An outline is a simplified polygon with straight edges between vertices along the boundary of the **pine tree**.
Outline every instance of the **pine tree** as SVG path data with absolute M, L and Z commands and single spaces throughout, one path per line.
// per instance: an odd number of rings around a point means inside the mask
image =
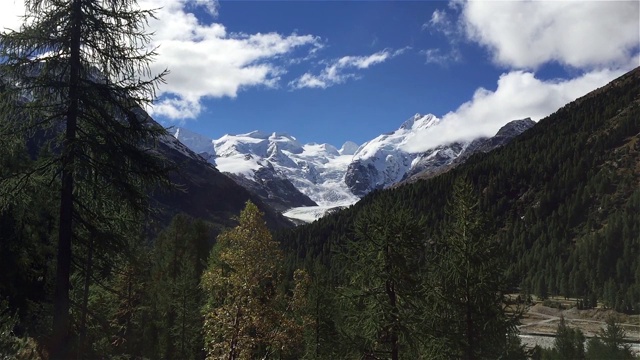
M 336 323 L 342 319 L 342 313 L 339 311 L 338 300 L 331 281 L 331 274 L 327 268 L 317 259 L 310 267 L 312 276 L 307 291 L 305 315 L 307 316 L 307 321 L 304 330 L 305 351 L 303 355 L 303 359 L 321 359 L 338 358 L 346 352 L 341 348 L 345 346 L 340 340 Z
M 584 360 L 585 358 L 584 343 L 585 339 L 584 335 L 580 329 L 575 329 L 568 326 L 563 316 L 561 318 L 557 330 L 553 348 L 546 350 L 542 350 L 542 359 L 549 360 L 562 360 L 567 359 Z
M 27 0 L 25 22 L 18 31 L 10 31 L 0 34 L 0 78 L 5 85 L 0 103 L 3 109 L 1 134 L 5 138 L 15 137 L 52 150 L 53 155 L 39 159 L 35 165 L 11 176 L 22 179 L 35 175 L 46 177 L 55 184 L 59 184 L 59 205 L 57 263 L 53 327 L 50 342 L 51 358 L 68 358 L 71 344 L 70 291 L 70 277 L 72 270 L 72 244 L 79 236 L 80 229 L 97 228 L 106 232 L 113 232 L 113 216 L 104 216 L 104 209 L 91 208 L 77 193 L 92 179 L 98 179 L 100 195 L 109 198 L 117 194 L 127 200 L 126 205 L 141 212 L 146 206 L 147 193 L 143 185 L 166 181 L 166 167 L 153 150 L 156 140 L 167 132 L 145 118 L 139 106 L 153 100 L 156 85 L 163 75 L 152 76 L 147 65 L 155 53 L 146 49 L 149 38 L 143 28 L 150 11 L 134 9 L 135 0 L 67 0 Z M 16 190 L 22 190 L 23 181 Z
M 631 351 L 630 345 L 625 342 L 626 333 L 621 325 L 616 320 L 614 317 L 609 317 L 606 322 L 606 328 L 600 330 L 597 336 L 590 339 L 587 344 L 586 359 L 609 359 L 632 360 L 636 358 Z

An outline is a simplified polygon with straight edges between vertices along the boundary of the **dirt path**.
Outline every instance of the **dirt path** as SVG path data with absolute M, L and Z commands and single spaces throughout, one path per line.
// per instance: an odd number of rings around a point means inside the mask
M 605 316 L 616 315 L 609 311 L 595 311 L 571 309 L 567 310 L 562 310 L 546 307 L 539 304 L 529 309 L 522 321 L 522 325 L 518 326 L 523 344 L 532 347 L 536 345 L 543 347 L 552 347 L 557 329 L 558 324 L 562 315 L 569 327 L 579 328 L 584 333 L 585 337 L 590 338 L 594 336 L 602 329 L 606 327 L 606 321 L 602 319 Z M 640 354 L 640 319 L 636 322 L 636 317 L 625 317 L 623 322 L 619 323 L 626 331 L 626 339 L 631 342 L 632 349 L 636 354 Z M 594 318 L 584 318 L 590 316 Z

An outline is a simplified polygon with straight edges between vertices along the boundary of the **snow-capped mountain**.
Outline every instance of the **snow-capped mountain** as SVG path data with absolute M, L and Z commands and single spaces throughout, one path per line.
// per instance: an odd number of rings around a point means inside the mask
M 266 133 L 255 131 L 246 134 L 226 135 L 216 140 L 210 139 L 178 127 L 174 134 L 176 138 L 215 165 L 220 171 L 230 173 L 234 179 L 242 185 L 260 195 L 268 202 L 281 211 L 296 207 L 307 207 L 317 205 L 323 208 L 349 205 L 360 199 L 349 191 L 344 182 L 344 173 L 353 153 L 358 146 L 352 142 L 345 143 L 340 150 L 329 144 L 300 144 L 295 137 L 282 133 Z
M 404 150 L 404 145 L 419 132 L 439 124 L 441 120 L 432 114 L 424 115 L 416 114 L 401 125 L 396 131 L 381 135 L 360 146 L 352 142 L 347 142 L 339 149 L 329 144 L 300 144 L 294 137 L 284 133 L 265 133 L 258 131 L 236 135 L 225 135 L 216 141 L 182 128 L 176 129 L 174 136 L 188 147 L 213 164 L 221 171 L 229 174 L 239 184 L 257 194 L 266 202 L 289 217 L 309 221 L 316 219 L 331 210 L 351 205 L 372 190 L 386 188 L 408 180 L 431 176 L 443 172 L 460 163 L 476 152 L 486 152 L 504 144 L 536 123 L 528 119 L 514 121 L 506 125 L 493 137 L 457 142 L 439 146 L 424 152 L 412 153 Z
M 529 119 L 512 121 L 499 130 L 495 137 L 488 138 L 484 137 L 469 141 L 460 141 L 435 147 L 424 152 L 413 153 L 403 150 L 403 145 L 421 131 L 439 124 L 441 120 L 432 114 L 424 115 L 417 114 L 403 123 L 399 129 L 391 133 L 381 135 L 362 145 L 354 155 L 353 160 L 349 165 L 345 177 L 345 183 L 354 194 L 361 197 L 376 189 L 383 189 L 402 182 L 418 174 L 438 174 L 462 162 L 472 155 L 478 152 L 487 152 L 505 144 L 513 138 L 528 129 L 536 123 Z
M 362 145 L 355 153 L 352 161 L 348 167 L 345 178 L 345 182 L 353 194 L 361 197 L 373 190 L 384 188 L 403 180 L 407 173 L 424 159 L 428 159 L 446 150 L 438 148 L 422 154 L 418 153 L 410 153 L 402 150 L 403 145 L 418 132 L 438 124 L 441 120 L 432 114 L 424 115 L 416 114 L 401 125 L 396 131 L 381 135 Z M 454 158 L 460 153 L 454 152 L 449 155 Z

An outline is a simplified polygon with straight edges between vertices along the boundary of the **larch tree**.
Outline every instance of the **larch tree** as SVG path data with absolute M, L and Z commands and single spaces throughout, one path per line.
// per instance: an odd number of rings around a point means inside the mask
M 446 209 L 448 220 L 442 236 L 433 243 L 432 259 L 427 280 L 429 287 L 429 312 L 432 318 L 430 330 L 434 352 L 445 358 L 478 359 L 493 359 L 503 357 L 511 351 L 519 351 L 511 340 L 516 331 L 516 318 L 518 311 L 512 316 L 507 313 L 505 295 L 509 288 L 505 273 L 506 267 L 500 246 L 490 235 L 490 230 L 485 219 L 479 209 L 479 201 L 470 183 L 459 179 L 454 185 L 453 196 Z
M 355 225 L 354 237 L 341 252 L 339 258 L 345 270 L 345 284 L 337 290 L 343 312 L 340 327 L 352 349 L 359 353 L 353 355 L 367 358 L 387 358 L 395 360 L 416 355 L 421 347 L 424 310 L 425 289 L 422 284 L 426 244 L 425 233 L 426 226 L 422 218 L 414 214 L 408 209 L 378 202 L 357 219 Z
M 72 340 L 72 320 L 70 316 L 70 278 L 73 262 L 72 245 L 74 241 L 88 242 L 90 234 L 103 233 L 115 235 L 125 228 L 117 223 L 139 220 L 119 213 L 118 207 L 126 207 L 136 211 L 126 213 L 137 214 L 147 209 L 148 187 L 168 182 L 166 164 L 155 149 L 158 140 L 167 131 L 149 119 L 141 107 L 154 99 L 156 87 L 166 73 L 152 75 L 148 66 L 155 53 L 147 47 L 150 37 L 145 31 L 146 18 L 153 15 L 152 11 L 137 9 L 135 0 L 26 0 L 24 21 L 19 30 L 9 30 L 0 34 L 0 79 L 4 84 L 0 105 L 2 109 L 0 136 L 4 139 L 16 137 L 36 148 L 33 155 L 48 149 L 50 156 L 42 157 L 31 167 L 7 176 L 0 185 L 7 200 L 12 197 L 11 193 L 19 193 L 32 175 L 49 178 L 53 189 L 59 193 L 59 205 L 53 328 L 49 342 L 51 359 L 68 358 Z M 124 198 L 119 205 L 107 204 L 97 207 L 80 194 L 92 192 L 84 189 L 95 187 L 97 196 L 107 199 Z M 5 183 L 15 184 L 10 189 Z
M 152 277 L 152 282 L 149 287 L 152 299 L 151 307 L 155 309 L 153 323 L 158 332 L 155 346 L 159 352 L 156 357 L 169 358 L 197 359 L 202 351 L 202 317 L 200 313 L 203 297 L 199 282 L 206 263 L 208 251 L 209 229 L 202 220 L 196 220 L 184 214 L 178 214 L 173 219 L 170 226 L 159 234 L 155 241 L 153 254 Z
M 212 251 L 208 267 L 203 274 L 201 282 L 206 298 L 203 309 L 205 350 L 207 359 L 224 359 L 228 360 L 279 357 L 285 356 L 298 348 L 302 341 L 302 330 L 299 323 L 286 316 L 287 312 L 302 307 L 300 296 L 289 297 L 281 291 L 279 285 L 282 280 L 283 255 L 277 242 L 273 240 L 261 213 L 255 204 L 248 202 L 245 208 L 240 214 L 238 226 L 218 236 L 217 242 Z M 302 283 L 295 288 L 304 288 L 308 280 L 304 274 L 298 272 L 295 277 Z

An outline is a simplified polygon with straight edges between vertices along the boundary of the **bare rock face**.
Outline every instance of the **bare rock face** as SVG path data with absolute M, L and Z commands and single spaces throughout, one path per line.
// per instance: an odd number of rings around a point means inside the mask
M 240 185 L 259 196 L 264 202 L 275 210 L 280 213 L 290 208 L 304 206 L 316 206 L 317 204 L 307 196 L 300 192 L 288 179 L 278 176 L 273 168 L 264 167 L 257 170 L 254 177 L 251 179 L 240 175 L 229 173 L 225 173 Z
M 358 197 L 362 197 L 368 193 L 381 186 L 376 184 L 375 180 L 378 176 L 379 172 L 372 164 L 364 164 L 360 161 L 356 161 L 349 164 L 345 176 L 345 182 L 351 192 Z

